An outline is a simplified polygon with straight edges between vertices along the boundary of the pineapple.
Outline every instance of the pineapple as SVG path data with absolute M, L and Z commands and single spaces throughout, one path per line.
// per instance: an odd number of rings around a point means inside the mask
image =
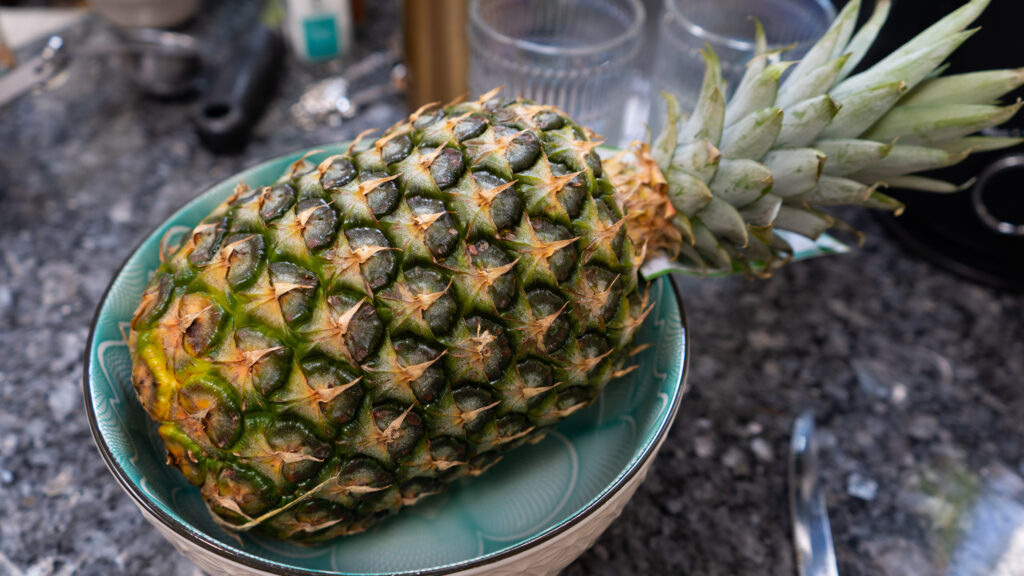
M 945 193 L 957 187 L 907 174 L 956 163 L 972 151 L 1013 145 L 1015 141 L 969 135 L 1012 117 L 1021 105 L 995 106 L 995 100 L 1024 82 L 1024 73 L 1006 71 L 940 78 L 933 72 L 971 32 L 962 32 L 988 2 L 973 0 L 866 72 L 851 76 L 885 19 L 889 2 L 882 0 L 868 23 L 854 36 L 858 2 L 852 1 L 804 61 L 778 64 L 759 31 L 759 50 L 727 106 L 717 59 L 709 49 L 702 97 L 687 121 L 670 96 L 668 128 L 652 146 L 640 144 L 603 162 L 597 154 L 600 140 L 555 108 L 491 93 L 471 102 L 424 107 L 374 141 L 358 139 L 341 155 L 297 160 L 277 182 L 253 190 L 243 185 L 185 238 L 154 275 L 131 323 L 132 380 L 141 404 L 157 424 L 171 463 L 199 488 L 217 520 L 235 531 L 257 529 L 285 540 L 315 541 L 358 532 L 462 477 L 481 474 L 508 450 L 543 437 L 546 429 L 593 401 L 607 382 L 629 371 L 633 335 L 650 311 L 643 280 L 677 267 L 766 275 L 793 252 L 776 230 L 815 238 L 840 223 L 823 211 L 830 205 L 853 204 L 899 211 L 901 205 L 879 191 L 881 182 Z

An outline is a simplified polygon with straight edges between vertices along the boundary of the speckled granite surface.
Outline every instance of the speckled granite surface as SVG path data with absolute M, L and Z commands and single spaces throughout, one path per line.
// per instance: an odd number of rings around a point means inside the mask
M 911 257 L 885 236 L 872 218 L 851 211 L 849 218 L 867 234 L 867 246 L 847 256 L 796 264 L 767 281 L 685 279 L 681 285 L 693 341 L 689 396 L 647 482 L 598 544 L 567 570 L 569 574 L 791 575 L 795 573 L 786 497 L 786 460 L 791 421 L 805 407 L 818 411 L 827 493 L 842 575 L 1023 575 L 1024 475 L 1024 299 L 967 284 Z M 0 453 L 0 575 L 197 574 L 197 570 L 148 526 L 105 468 L 91 440 L 81 400 L 81 359 L 92 314 L 109 280 L 136 243 L 175 208 L 211 184 L 263 159 L 319 143 L 349 138 L 368 126 L 389 126 L 405 112 L 398 100 L 385 100 L 342 127 L 303 132 L 290 121 L 288 109 L 317 72 L 290 64 L 280 93 L 244 155 L 214 158 L 200 147 L 187 121 L 188 106 L 144 100 L 108 62 L 82 59 L 54 91 L 19 101 L 0 113 Z M 197 32 L 216 37 L 213 52 L 248 23 L 220 6 L 214 22 Z M 108 34 L 103 25 L 89 21 L 74 33 Z

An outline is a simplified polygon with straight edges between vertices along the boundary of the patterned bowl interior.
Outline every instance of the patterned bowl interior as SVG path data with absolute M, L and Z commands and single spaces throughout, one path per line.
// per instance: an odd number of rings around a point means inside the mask
M 366 533 L 307 548 L 246 533 L 239 540 L 214 524 L 198 492 L 177 470 L 164 465 L 165 449 L 135 396 L 130 380 L 130 361 L 126 340 L 129 322 L 148 278 L 159 264 L 160 241 L 173 242 L 196 224 L 229 194 L 239 179 L 254 187 L 272 182 L 301 152 L 263 163 L 208 190 L 178 211 L 144 241 L 117 274 L 99 308 L 87 352 L 85 396 L 97 443 L 112 472 L 135 500 L 174 531 L 208 549 L 269 572 L 369 574 L 438 570 L 444 572 L 507 556 L 542 541 L 578 521 L 583 521 L 633 475 L 666 433 L 681 399 L 687 346 L 681 311 L 672 284 L 666 277 L 653 282 L 650 287 L 655 309 L 638 335 L 638 342 L 652 345 L 636 356 L 640 369 L 609 384 L 597 402 L 564 421 L 541 442 L 510 453 L 484 476 L 455 484 L 445 494 L 432 497 Z M 342 145 L 327 147 L 326 154 L 340 153 Z

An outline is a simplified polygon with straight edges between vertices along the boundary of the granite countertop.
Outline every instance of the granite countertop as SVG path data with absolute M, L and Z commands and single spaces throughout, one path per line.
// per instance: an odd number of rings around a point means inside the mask
M 1024 479 L 1024 386 L 1024 299 L 967 283 L 911 256 L 884 234 L 874 218 L 856 211 L 845 214 L 868 240 L 850 255 L 797 263 L 764 282 L 736 278 L 680 281 L 693 343 L 688 396 L 647 481 L 600 541 L 567 569 L 567 574 L 795 575 L 786 490 L 788 441 L 793 420 L 805 407 L 817 410 L 825 482 L 841 575 L 1024 575 Z M 406 113 L 400 99 L 384 99 L 342 126 L 302 130 L 288 112 L 306 86 L 327 71 L 289 63 L 280 91 L 244 154 L 216 157 L 200 147 L 187 120 L 189 105 L 145 99 L 108 61 L 81 58 L 51 91 L 22 99 L 0 113 L 0 545 L 0 575 L 198 574 L 198 570 L 149 527 L 105 468 L 91 439 L 81 397 L 82 356 L 92 315 L 109 280 L 139 240 L 180 205 L 210 185 L 263 159 L 320 143 L 348 139 L 365 128 L 391 125 Z M 223 58 L 223 45 L 250 24 L 222 3 L 194 31 L 210 41 L 213 56 Z M 111 33 L 103 23 L 89 18 L 71 31 L 71 37 L 95 39 Z M 373 34 L 370 44 L 383 45 L 388 34 Z

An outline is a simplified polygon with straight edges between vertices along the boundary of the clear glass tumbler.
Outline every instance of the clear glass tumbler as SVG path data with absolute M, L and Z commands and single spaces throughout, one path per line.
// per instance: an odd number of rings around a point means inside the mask
M 471 50 L 470 89 L 476 96 L 502 85 L 504 95 L 525 97 L 540 103 L 557 105 L 578 121 L 603 135 L 609 143 L 616 143 L 622 130 L 623 108 L 637 70 L 637 59 L 645 16 L 644 8 L 640 0 L 471 0 L 469 34 Z
M 755 18 L 763 24 L 770 48 L 795 46 L 781 57 L 787 60 L 799 60 L 827 30 L 837 14 L 831 0 L 666 0 L 660 28 L 654 68 L 654 94 L 659 95 L 662 90 L 673 93 L 688 112 L 698 99 L 704 73 L 704 61 L 700 51 L 705 45 L 711 45 L 721 60 L 724 78 L 729 86 L 737 86 L 755 49 Z M 652 108 L 651 128 L 660 127 L 665 110 L 663 103 L 656 103 Z

